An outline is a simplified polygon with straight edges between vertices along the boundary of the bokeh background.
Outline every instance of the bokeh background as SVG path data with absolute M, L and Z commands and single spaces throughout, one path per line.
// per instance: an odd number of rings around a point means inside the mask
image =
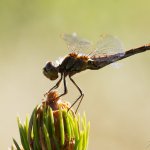
M 56 0 L 0 0 L 0 149 L 7 149 L 12 143 L 12 137 L 19 139 L 19 134 L 16 119 L 17 114 L 24 121 L 26 114 L 30 115 L 34 107 L 41 102 L 44 93 L 55 84 L 44 77 L 42 73 L 42 68 L 48 60 L 54 60 L 68 53 L 67 48 L 64 42 L 60 37 L 60 33 L 69 33 L 76 32 L 83 37 L 96 41 L 101 33 L 107 33 L 116 35 L 122 40 L 127 50 L 150 42 L 150 0 L 134 1 L 128 0 L 124 1 L 118 0 L 64 0 L 60 1 Z M 87 115 L 87 120 L 91 121 L 91 128 L 89 146 L 89 150 L 99 149 L 110 150 L 141 150 L 146 148 L 150 140 L 150 52 L 146 52 L 121 61 L 121 66 L 118 70 L 110 66 L 97 71 L 86 71 L 73 77 L 85 93 L 84 99 L 79 110 L 81 114 L 85 111 Z M 69 94 L 62 99 L 73 102 L 79 93 L 72 84 L 68 81 Z M 62 87 L 58 90 L 62 92 Z

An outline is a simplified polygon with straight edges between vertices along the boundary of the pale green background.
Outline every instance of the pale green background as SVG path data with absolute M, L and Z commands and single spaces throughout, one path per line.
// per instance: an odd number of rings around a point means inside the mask
M 105 33 L 116 35 L 122 40 L 127 49 L 136 47 L 150 42 L 150 0 L 144 0 L 140 1 L 132 0 L 104 0 L 53 0 L 0 0 L 0 149 L 4 150 L 12 144 L 12 136 L 19 140 L 19 134 L 16 121 L 17 113 L 24 120 L 26 114 L 30 114 L 35 106 L 41 102 L 44 93 L 56 83 L 51 82 L 42 75 L 42 68 L 48 60 L 53 60 L 68 53 L 66 45 L 60 38 L 60 33 L 66 33 L 77 32 L 78 34 L 91 40 L 96 40 L 100 34 Z M 81 114 L 84 110 L 87 114 L 87 118 L 91 123 L 91 130 L 90 135 L 89 150 L 142 150 L 149 144 L 150 136 L 150 52 L 146 52 L 135 56 L 122 61 L 119 70 L 112 67 L 107 67 L 101 70 L 95 71 L 87 71 L 77 75 L 74 78 L 83 90 L 85 94 L 83 102 L 80 108 Z M 69 81 L 68 83 L 69 93 L 63 100 L 67 100 L 73 102 L 79 94 Z

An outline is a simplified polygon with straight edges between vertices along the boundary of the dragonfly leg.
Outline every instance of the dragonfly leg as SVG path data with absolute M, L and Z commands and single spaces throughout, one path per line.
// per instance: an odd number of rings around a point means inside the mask
M 64 92 L 60 95 L 56 98 L 59 98 L 67 94 L 68 90 L 67 91 L 66 80 L 66 75 L 63 75 L 63 79 L 64 87 Z
M 54 86 L 46 93 L 43 95 L 45 96 L 49 93 L 51 92 L 49 91 L 53 91 L 51 90 L 58 88 L 62 80 L 63 75 L 61 73 L 61 77 L 58 81 L 55 86 Z
M 83 92 L 80 98 L 79 96 L 79 99 L 76 100 L 78 101 L 80 99 L 79 103 L 75 111 L 75 115 L 76 114 L 81 103 L 84 96 Z M 70 108 L 69 107 L 69 109 L 70 109 Z
M 79 87 L 71 77 L 70 75 L 69 77 L 72 82 L 76 87 L 79 91 L 80 93 L 80 95 L 74 102 L 70 107 L 68 110 L 69 111 L 79 100 L 79 103 L 76 109 L 75 113 L 77 113 L 77 111 L 81 103 L 84 96 L 83 92 L 82 91 Z
M 62 80 L 63 75 L 61 73 L 61 77 L 58 81 L 55 86 L 50 89 L 48 93 L 54 89 L 58 88 Z

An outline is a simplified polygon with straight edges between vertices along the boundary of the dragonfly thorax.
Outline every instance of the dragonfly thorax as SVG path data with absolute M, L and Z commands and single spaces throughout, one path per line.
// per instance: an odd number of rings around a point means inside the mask
M 61 64 L 57 67 L 60 73 L 64 73 L 65 75 L 69 75 L 71 76 L 82 71 L 87 69 L 87 63 L 89 58 L 88 57 L 88 56 L 76 54 L 77 53 L 70 53 L 69 55 L 65 57 Z

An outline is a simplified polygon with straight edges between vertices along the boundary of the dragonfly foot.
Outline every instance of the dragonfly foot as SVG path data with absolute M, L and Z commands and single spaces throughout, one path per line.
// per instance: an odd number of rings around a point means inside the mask
M 47 91 L 44 95 L 45 98 L 48 94 L 48 93 Z

